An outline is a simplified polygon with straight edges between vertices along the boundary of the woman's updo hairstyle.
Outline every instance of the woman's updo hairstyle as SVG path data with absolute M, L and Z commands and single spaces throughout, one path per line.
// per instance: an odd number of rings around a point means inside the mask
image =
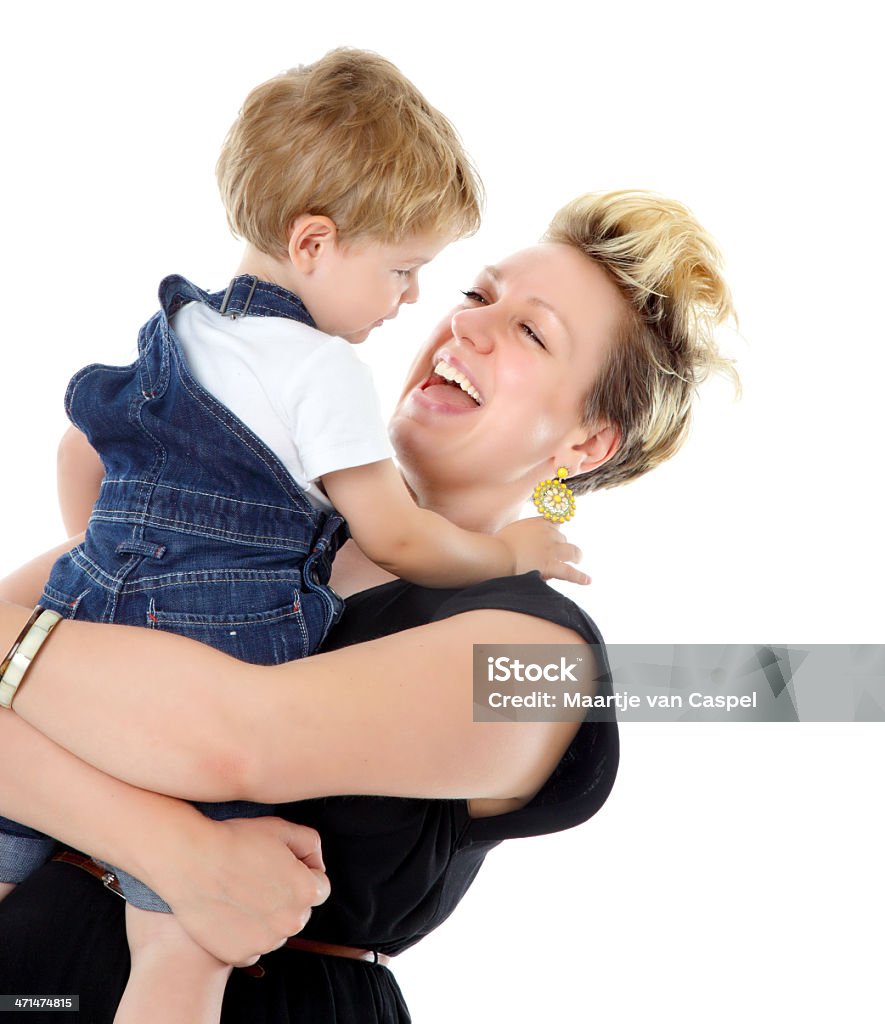
M 714 371 L 728 375 L 739 390 L 739 379 L 731 360 L 721 356 L 714 337 L 716 327 L 735 316 L 730 293 L 722 274 L 722 258 L 713 240 L 684 205 L 653 193 L 632 190 L 588 194 L 571 201 L 556 214 L 543 240 L 572 245 L 605 269 L 624 297 L 629 310 L 601 373 L 585 398 L 584 419 L 589 424 L 605 420 L 618 426 L 622 437 L 616 455 L 597 469 L 571 478 L 568 483 L 577 493 L 620 484 L 640 476 L 672 456 L 686 440 L 696 387 Z

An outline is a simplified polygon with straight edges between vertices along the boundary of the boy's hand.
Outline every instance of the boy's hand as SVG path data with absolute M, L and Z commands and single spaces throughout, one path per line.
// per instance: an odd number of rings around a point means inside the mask
M 579 548 L 566 541 L 564 534 L 552 523 L 541 516 L 517 521 L 497 532 L 495 536 L 505 543 L 513 555 L 513 574 L 517 575 L 537 569 L 544 579 L 557 578 L 570 582 L 585 585 L 591 583 L 591 578 L 568 563 L 580 561 L 582 556 Z

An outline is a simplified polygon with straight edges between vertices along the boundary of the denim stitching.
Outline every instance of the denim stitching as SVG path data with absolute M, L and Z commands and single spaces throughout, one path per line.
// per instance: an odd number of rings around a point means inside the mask
M 167 452 L 164 445 L 151 432 L 143 420 L 143 411 L 150 398 L 146 393 L 144 398 L 134 409 L 134 421 L 144 434 L 153 444 L 155 456 L 152 468 L 153 478 L 141 482 L 140 489 L 143 495 L 139 502 L 142 512 L 147 512 L 156 486 L 161 476 L 167 460 Z M 159 332 L 162 347 L 159 353 L 159 374 L 156 385 L 151 381 L 151 392 L 155 394 L 159 392 L 165 394 L 171 374 L 171 362 L 164 314 L 158 313 L 149 323 L 154 324 L 151 335 L 150 344 L 157 344 L 157 336 Z M 145 356 L 141 365 L 147 367 L 148 360 Z M 138 532 L 143 537 L 144 524 Z
M 179 527 L 178 532 L 188 535 L 230 540 L 232 542 L 247 542 L 268 547 L 278 547 L 282 550 L 294 551 L 304 553 L 310 550 L 309 544 L 302 542 L 298 544 L 286 537 L 267 535 L 257 535 L 225 530 L 219 527 L 203 526 L 198 527 L 188 520 L 178 520 L 160 516 L 154 513 L 131 512 L 118 509 L 113 510 L 95 509 L 90 517 L 97 521 L 121 523 L 133 523 L 143 526 L 155 526 L 172 529 Z
M 140 579 L 134 582 L 128 583 L 122 588 L 124 594 L 131 595 L 155 590 L 182 591 L 197 587 L 202 592 L 219 584 L 227 586 L 232 584 L 239 585 L 284 584 L 299 586 L 300 580 L 290 576 L 282 578 L 265 580 L 242 579 L 238 580 L 200 580 L 186 579 L 159 581 L 154 578 Z
M 238 438 L 265 466 L 288 492 L 293 487 L 300 491 L 296 482 L 292 476 L 263 444 L 258 448 L 250 438 L 240 431 L 235 423 L 227 421 L 231 415 L 224 416 L 220 414 L 221 407 L 217 410 L 209 405 L 204 399 L 204 395 L 199 393 L 190 386 L 190 381 L 180 373 L 181 384 L 191 396 L 204 410 Z M 285 474 L 285 479 L 280 479 L 279 469 Z M 292 494 L 293 499 L 297 508 L 298 499 Z M 267 457 L 272 456 L 272 461 Z
M 316 513 L 307 501 L 296 481 L 271 450 L 236 417 L 201 387 L 191 374 L 164 311 L 156 315 L 160 320 L 159 326 L 164 342 L 164 358 L 168 360 L 170 368 L 174 356 L 177 378 L 183 388 L 203 410 L 245 446 L 270 472 L 283 488 L 295 507 L 308 506 L 301 510 L 315 522 Z M 201 298 L 207 294 L 183 280 L 175 285 L 191 296 L 195 291 Z M 298 298 L 282 289 L 280 294 L 291 304 Z M 220 301 L 209 296 L 211 306 L 215 308 Z M 174 309 L 174 301 L 169 307 Z
M 300 629 L 302 640 L 301 646 L 303 652 L 307 653 L 311 650 L 310 643 L 309 632 L 304 617 L 302 603 L 299 599 L 294 607 L 295 619 Z
M 302 575 L 296 570 L 275 572 L 267 570 L 254 570 L 255 575 L 236 573 L 220 569 L 195 569 L 151 576 L 140 576 L 136 582 L 127 582 L 129 587 L 143 584 L 159 588 L 170 586 L 189 586 L 193 585 L 210 586 L 217 584 L 242 583 L 285 583 L 298 585 Z
M 164 330 L 170 353 L 175 353 L 178 379 L 185 390 L 204 411 L 249 449 L 271 473 L 297 507 L 307 505 L 305 511 L 311 515 L 315 513 L 291 474 L 275 455 L 241 420 L 219 403 L 193 378 L 181 353 L 169 325 L 165 321 Z
M 165 624 L 211 626 L 219 627 L 260 625 L 292 619 L 303 619 L 299 607 L 297 611 L 291 604 L 264 612 L 251 613 L 251 617 L 241 618 L 218 616 L 202 616 L 195 613 L 172 612 L 157 610 L 152 599 L 150 604 L 153 615 L 152 621 L 158 625 Z
M 104 590 L 112 590 L 119 582 L 117 577 L 107 572 L 79 549 L 75 548 L 69 554 L 72 562 L 84 573 Z
M 153 485 L 155 490 L 167 490 L 202 497 L 217 498 L 224 501 L 243 505 L 247 509 L 253 508 L 292 513 L 309 518 L 311 518 L 310 514 L 300 509 L 291 507 L 258 502 L 248 502 L 216 492 L 206 492 L 158 481 Z M 151 482 L 134 477 L 108 477 L 103 480 L 102 487 L 106 484 L 144 484 L 151 485 Z
M 91 587 L 84 590 L 76 597 L 72 600 L 69 600 L 67 595 L 52 587 L 48 583 L 44 586 L 43 593 L 44 597 L 57 604 L 65 608 L 65 617 L 72 619 L 76 617 L 77 610 L 84 597 L 91 591 Z

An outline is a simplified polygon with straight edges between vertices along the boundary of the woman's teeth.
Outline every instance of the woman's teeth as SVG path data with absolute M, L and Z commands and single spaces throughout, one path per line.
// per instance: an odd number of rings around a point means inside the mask
M 483 404 L 480 394 L 463 373 L 455 369 L 444 361 L 439 361 L 435 366 L 433 372 L 444 379 L 457 385 L 479 405 Z

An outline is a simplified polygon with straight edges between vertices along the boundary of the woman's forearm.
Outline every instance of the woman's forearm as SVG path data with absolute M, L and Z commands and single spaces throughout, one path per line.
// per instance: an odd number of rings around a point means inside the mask
M 187 804 L 127 785 L 81 761 L 11 713 L 0 711 L 0 745 L 6 766 L 0 780 L 0 814 L 40 830 L 69 845 L 121 867 L 153 884 L 153 866 L 168 856 L 164 844 L 174 836 L 179 844 L 190 826 L 199 827 L 200 815 Z
M 133 784 L 167 794 L 208 801 L 242 799 L 273 803 L 323 796 L 354 794 L 424 797 L 528 799 L 547 778 L 573 735 L 575 723 L 473 722 L 472 643 L 576 643 L 572 631 L 530 616 L 491 610 L 477 611 L 286 665 L 263 667 L 245 664 L 191 640 L 145 628 L 62 621 L 42 649 L 15 700 L 15 711 L 54 741 L 100 769 Z M 0 641 L 9 643 L 27 612 L 0 606 Z
M 36 828 L 135 875 L 166 900 L 192 938 L 218 958 L 229 963 L 252 963 L 258 954 L 277 947 L 284 937 L 301 930 L 312 908 L 327 897 L 329 889 L 322 867 L 318 835 L 312 830 L 275 818 L 212 822 L 188 804 L 129 786 L 76 759 L 9 711 L 0 711 L 0 745 L 6 765 L 0 780 L 0 813 Z
M 14 711 L 43 734 L 92 765 L 130 784 L 189 799 L 218 800 L 242 796 L 237 790 L 237 693 L 243 671 L 247 666 L 208 647 L 173 635 L 134 627 L 64 621 L 58 624 L 35 660 L 15 698 Z M 0 604 L 0 647 L 8 648 L 28 613 L 14 606 Z

